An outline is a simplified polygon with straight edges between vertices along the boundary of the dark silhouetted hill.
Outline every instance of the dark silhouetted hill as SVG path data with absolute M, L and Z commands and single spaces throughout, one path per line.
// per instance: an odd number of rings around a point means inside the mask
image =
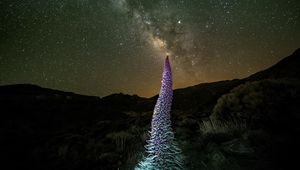
M 245 79 L 245 81 L 252 81 L 266 79 L 271 79 L 288 78 L 292 78 L 299 79 L 300 77 L 300 49 L 298 49 L 291 55 L 287 57 L 286 57 L 273 66 L 267 69 L 256 73 L 252 75 Z
M 300 79 L 300 48 L 291 55 L 283 59 L 273 66 L 267 69 L 254 74 L 246 78 L 242 79 L 238 79 L 230 80 L 208 83 L 201 84 L 181 89 L 175 89 L 174 94 L 173 109 L 184 110 L 189 110 L 194 113 L 199 114 L 199 113 L 203 116 L 210 114 L 212 108 L 216 103 L 217 99 L 224 94 L 230 91 L 232 88 L 249 81 L 256 81 L 264 79 L 278 79 L 282 78 L 289 79 Z

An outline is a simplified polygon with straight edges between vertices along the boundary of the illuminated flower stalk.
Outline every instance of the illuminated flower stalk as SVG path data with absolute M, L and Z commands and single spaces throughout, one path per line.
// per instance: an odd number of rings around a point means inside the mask
M 162 84 L 160 94 L 154 109 L 151 125 L 150 138 L 147 142 L 146 151 L 148 155 L 144 160 L 140 162 L 136 170 L 179 170 L 183 169 L 183 160 L 181 155 L 181 151 L 179 148 L 174 136 L 171 125 L 171 114 L 170 116 L 173 95 L 172 84 L 172 75 L 171 66 L 167 57 L 165 61 L 165 66 L 163 74 Z

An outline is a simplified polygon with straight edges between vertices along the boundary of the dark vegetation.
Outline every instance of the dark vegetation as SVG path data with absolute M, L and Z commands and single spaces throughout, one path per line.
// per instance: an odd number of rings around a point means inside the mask
M 230 170 L 237 169 L 241 170 L 266 169 L 278 170 L 290 169 L 297 164 L 299 146 L 300 116 L 299 108 L 300 104 L 300 49 L 290 55 L 272 67 L 241 80 L 232 80 L 201 84 L 183 89 L 174 90 L 173 113 L 173 123 L 177 138 L 183 150 L 187 169 L 196 170 Z M 88 170 L 133 169 L 142 156 L 153 109 L 157 96 L 146 98 L 121 94 L 115 94 L 102 98 L 81 95 L 38 87 L 39 86 L 20 84 L 19 85 L 0 86 L 0 139 L 1 169 L 64 170 Z

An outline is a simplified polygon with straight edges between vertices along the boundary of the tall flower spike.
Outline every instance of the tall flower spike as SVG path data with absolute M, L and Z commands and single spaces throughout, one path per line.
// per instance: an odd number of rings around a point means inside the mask
M 148 154 L 139 164 L 134 170 L 183 170 L 183 159 L 181 155 L 181 151 L 179 148 L 174 136 L 171 125 L 171 108 L 173 95 L 172 84 L 172 74 L 171 67 L 168 56 L 167 56 L 165 61 L 165 65 L 163 74 L 161 90 L 155 106 L 152 118 L 150 135 L 150 139 L 147 141 L 147 145 L 145 147 Z

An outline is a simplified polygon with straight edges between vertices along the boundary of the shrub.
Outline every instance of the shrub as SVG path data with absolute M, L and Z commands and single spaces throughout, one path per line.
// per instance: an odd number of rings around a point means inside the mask
M 253 128 L 266 127 L 274 127 L 280 125 L 288 125 L 287 121 L 293 120 L 296 116 L 298 108 L 296 109 L 300 103 L 300 85 L 299 81 L 293 80 L 263 80 L 255 82 L 249 82 L 245 84 L 239 86 L 235 88 L 229 93 L 224 95 L 218 99 L 217 103 L 214 108 L 211 118 L 214 120 L 225 122 L 234 122 L 245 121 L 247 125 Z

